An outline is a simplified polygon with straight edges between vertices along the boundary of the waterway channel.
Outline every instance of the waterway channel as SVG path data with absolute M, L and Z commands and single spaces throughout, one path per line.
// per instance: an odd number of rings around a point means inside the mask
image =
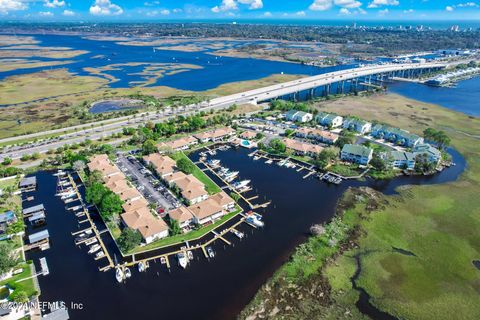
M 286 261 L 297 245 L 305 241 L 311 224 L 326 222 L 333 216 L 336 202 L 344 190 L 351 186 L 369 186 L 386 193 L 393 193 L 396 187 L 406 184 L 422 184 L 443 183 L 457 179 L 465 167 L 465 161 L 456 151 L 450 150 L 456 165 L 434 176 L 401 177 L 391 181 L 346 181 L 339 186 L 329 185 L 312 177 L 302 179 L 303 174 L 292 169 L 265 164 L 262 160 L 255 161 L 247 156 L 250 150 L 240 149 L 220 152 L 214 157 L 221 160 L 223 165 L 240 172 L 241 179 L 251 179 L 252 192 L 261 196 L 259 200 L 267 199 L 273 201 L 269 207 L 258 211 L 264 215 L 265 229 L 255 230 L 244 223 L 239 229 L 248 236 L 240 241 L 232 236 L 227 238 L 233 242 L 233 247 L 218 241 L 213 246 L 217 254 L 213 260 L 207 261 L 199 252 L 195 252 L 195 261 L 185 270 L 179 269 L 173 260 L 170 274 L 161 262 L 153 263 L 146 273 L 139 273 L 133 269 L 133 277 L 124 284 L 116 283 L 113 271 L 99 272 L 98 267 L 104 265 L 105 261 L 94 261 L 93 257 L 87 254 L 85 247 L 75 248 L 71 232 L 79 230 L 78 219 L 70 211 L 64 210 L 64 203 L 55 196 L 56 179 L 51 172 L 36 172 L 39 185 L 38 191 L 32 193 L 36 199 L 27 206 L 43 202 L 47 213 L 47 225 L 51 238 L 51 247 L 48 251 L 28 253 L 28 258 L 36 260 L 46 256 L 51 275 L 38 278 L 42 291 L 40 301 L 63 301 L 67 303 L 82 303 L 83 310 L 69 310 L 71 319 L 123 319 L 127 318 L 144 319 L 233 319 L 253 297 L 261 285 Z M 113 246 L 106 236 L 102 236 L 109 247 Z M 199 154 L 193 154 L 191 159 L 196 160 Z

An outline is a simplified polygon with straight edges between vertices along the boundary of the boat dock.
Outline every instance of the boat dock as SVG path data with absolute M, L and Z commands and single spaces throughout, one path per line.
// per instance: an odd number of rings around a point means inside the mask
M 108 262 L 106 266 L 99 268 L 100 271 L 107 271 L 115 267 L 115 265 L 101 237 L 101 233 L 97 228 L 94 222 L 91 218 L 90 213 L 87 208 L 83 201 L 82 197 L 75 182 L 69 172 L 68 176 L 68 180 L 74 191 L 78 199 L 81 203 L 81 208 L 86 217 L 86 221 L 83 222 L 88 222 L 90 226 L 86 229 L 79 231 L 71 233 L 74 235 L 79 234 L 88 230 L 93 230 L 94 236 L 84 240 L 80 240 L 80 242 L 76 242 L 76 245 L 86 242 L 94 237 L 100 245 L 101 249 L 104 253 L 103 257 L 107 258 Z
M 348 179 L 355 179 L 363 177 L 366 172 L 363 172 L 360 176 L 352 177 L 344 177 L 338 174 L 331 172 L 318 172 L 314 165 L 309 164 L 296 159 L 292 159 L 296 167 L 298 167 L 297 172 L 308 171 L 302 178 L 305 179 L 311 176 L 316 174 L 319 179 L 326 182 L 336 184 L 340 184 L 343 180 Z M 267 161 L 275 161 L 280 162 L 284 161 L 288 162 L 290 159 L 290 157 L 284 158 L 285 157 L 275 156 L 271 155 L 258 149 L 255 153 L 256 157 L 267 159 Z
M 132 255 L 132 261 L 124 263 L 121 267 L 132 267 L 140 263 L 146 264 L 150 262 L 155 261 L 158 259 L 165 262 L 167 269 L 171 269 L 170 260 L 171 257 L 175 258 L 176 255 L 180 253 L 184 253 L 188 251 L 196 251 L 200 250 L 207 259 L 210 259 L 207 251 L 207 247 L 219 239 L 229 246 L 233 244 L 223 236 L 228 233 L 229 233 L 233 230 L 237 230 L 237 227 L 243 223 L 245 223 L 250 226 L 256 229 L 257 227 L 247 222 L 245 214 L 239 213 L 242 217 L 235 223 L 229 227 L 219 232 L 215 230 L 209 232 L 214 235 L 212 239 L 209 240 L 204 243 L 191 246 L 188 242 L 185 242 L 186 246 L 176 250 L 166 253 L 164 253 L 138 260 L 135 259 L 135 255 Z
M 257 195 L 249 198 L 247 198 L 242 194 L 244 193 L 251 190 L 251 188 L 242 190 L 238 190 L 232 186 L 230 182 L 227 181 L 221 176 L 210 166 L 204 161 L 203 160 L 199 160 L 199 162 L 205 166 L 209 171 L 225 184 L 225 185 L 222 189 L 225 187 L 229 189 L 236 194 L 244 201 L 246 202 L 251 209 L 254 209 L 262 207 L 264 208 L 270 204 L 270 202 L 268 202 L 260 204 L 254 204 L 250 201 L 256 199 L 260 196 Z

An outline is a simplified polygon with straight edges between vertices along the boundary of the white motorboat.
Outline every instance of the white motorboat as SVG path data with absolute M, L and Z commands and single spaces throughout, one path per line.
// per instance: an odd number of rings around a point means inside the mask
M 73 192 L 69 192 L 61 196 L 61 199 L 64 200 L 74 197 L 76 194 L 76 193 L 72 191 Z
M 131 270 L 128 268 L 126 266 L 124 272 L 125 278 L 130 278 L 132 275 Z
M 235 229 L 232 229 L 231 232 L 240 239 L 242 239 L 244 236 L 245 235 L 241 232 Z
M 98 241 L 96 237 L 89 239 L 86 241 L 85 242 L 86 245 L 89 246 L 96 243 Z
M 75 191 L 73 189 L 72 187 L 68 187 L 70 188 L 63 189 L 59 192 L 58 192 L 54 195 L 59 196 L 64 196 L 69 194 Z
M 190 251 L 187 251 L 187 256 L 189 260 L 193 260 L 194 256 L 193 258 L 193 254 L 192 251 L 188 250 Z
M 145 270 L 145 264 L 142 262 L 141 261 L 138 265 L 138 271 L 140 272 L 144 272 Z
M 233 176 L 231 177 L 225 178 L 224 180 L 229 183 L 233 181 L 236 177 L 237 176 Z
M 177 256 L 178 262 L 181 267 L 185 269 L 186 268 L 188 263 L 188 259 L 183 251 L 177 254 Z
M 101 246 L 98 244 L 94 244 L 96 245 L 91 246 L 88 252 L 90 254 L 92 254 L 96 252 L 101 249 Z
M 270 159 L 265 162 L 267 164 L 272 164 L 273 162 L 274 161 Z
M 122 268 L 117 267 L 116 270 L 115 275 L 117 282 L 121 283 L 122 281 L 123 283 L 124 278 L 124 274 L 122 270 L 120 269 Z
M 224 167 L 220 167 L 219 169 L 219 173 L 220 175 L 224 175 L 228 174 L 229 170 L 229 169 Z
M 276 164 L 279 166 L 284 166 L 285 165 L 287 161 L 285 160 L 281 160 L 283 161 L 280 161 Z
M 215 167 L 219 165 L 220 164 L 220 160 L 216 159 L 212 159 L 206 162 L 210 165 L 210 166 Z
M 211 247 L 207 247 L 206 249 L 207 253 L 210 258 L 214 258 L 215 257 L 215 253 Z
M 66 173 L 66 172 L 62 170 L 58 170 L 57 173 L 53 174 L 53 176 L 58 176 L 56 177 L 60 176 L 64 176 Z
M 264 227 L 264 222 L 260 220 L 262 219 L 261 215 L 260 215 L 256 213 L 252 212 L 246 217 L 246 221 L 251 224 L 257 227 Z
M 241 189 L 247 186 L 248 186 L 248 184 L 252 181 L 248 180 L 242 180 L 242 181 L 234 183 L 232 186 L 236 189 Z
M 104 251 L 100 251 L 95 254 L 95 258 L 98 259 L 103 258 L 105 256 L 105 252 Z
M 162 256 L 161 258 L 160 256 L 160 260 L 161 264 L 166 264 L 166 258 Z
M 69 186 L 70 186 L 70 181 L 66 180 L 62 181 L 60 181 L 58 182 L 58 186 L 64 187 Z
M 235 178 L 237 175 L 238 177 L 239 171 L 232 171 L 234 172 L 229 172 L 225 174 L 225 178 Z

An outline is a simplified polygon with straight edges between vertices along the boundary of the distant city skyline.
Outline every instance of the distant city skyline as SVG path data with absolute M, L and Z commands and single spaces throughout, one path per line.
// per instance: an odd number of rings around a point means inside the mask
M 0 0 L 0 20 L 61 21 L 73 20 L 78 21 L 135 20 L 179 20 L 198 19 L 241 20 L 245 19 L 254 20 L 306 20 L 311 19 L 360 21 L 364 20 L 395 20 L 399 21 L 428 20 L 446 20 L 453 21 L 480 20 L 480 2 L 460 0 L 300 0 L 290 1 L 268 0 L 189 0 L 185 1 L 163 0 L 132 1 L 128 0 Z

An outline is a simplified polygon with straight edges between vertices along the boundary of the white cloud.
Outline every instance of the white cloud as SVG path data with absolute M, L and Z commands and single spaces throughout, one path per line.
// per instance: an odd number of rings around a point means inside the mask
M 0 0 L 0 14 L 7 14 L 11 11 L 16 11 L 25 10 L 28 8 L 28 4 L 23 1 L 19 0 Z
M 95 1 L 92 5 L 89 10 L 90 14 L 95 15 L 101 15 L 105 16 L 112 15 L 119 15 L 123 13 L 123 9 L 119 6 L 115 4 L 111 3 L 111 1 L 109 0 L 95 0 Z
M 403 10 L 403 13 L 407 14 L 415 12 L 415 10 L 411 9 L 407 9 L 409 10 Z
M 368 8 L 376 8 L 382 6 L 396 6 L 400 4 L 398 0 L 373 0 L 368 6 Z
M 359 1 L 355 0 L 334 0 L 334 4 L 343 8 L 346 8 L 351 9 L 360 7 L 363 4 Z
M 385 8 L 387 9 L 379 10 L 379 12 L 378 12 L 380 16 L 383 16 L 388 14 L 389 13 L 389 9 Z
M 333 5 L 333 0 L 314 0 L 314 1 L 309 7 L 310 10 L 317 11 L 325 11 L 331 9 Z
M 48 1 L 50 0 L 45 0 L 44 2 L 44 6 L 50 8 L 62 7 L 65 6 L 65 1 L 54 0 Z
M 457 7 L 479 7 L 479 5 L 477 3 L 473 2 L 469 2 L 465 3 L 462 3 L 457 5 Z
M 234 10 L 238 10 L 238 4 L 248 5 L 249 10 L 254 10 L 263 8 L 263 0 L 222 0 L 222 3 L 218 6 L 212 7 L 211 11 L 215 13 L 232 11 Z
M 305 11 L 299 11 L 295 13 L 297 16 L 305 16 L 306 15 Z
M 144 6 L 148 6 L 153 7 L 151 6 L 156 6 L 160 5 L 160 1 L 152 1 L 150 2 L 144 2 Z
M 263 14 L 265 17 L 272 17 L 272 13 L 268 11 Z
M 361 2 L 357 0 L 314 0 L 314 1 L 309 7 L 310 10 L 317 11 L 325 11 L 330 9 L 335 5 L 343 8 L 352 9 L 358 8 L 362 6 L 362 2 Z
M 175 8 L 171 11 L 174 13 L 179 13 L 183 12 L 183 9 L 179 8 Z
M 75 16 L 75 12 L 71 10 L 66 10 L 68 9 L 64 10 L 62 14 L 65 16 Z
M 238 0 L 238 2 L 242 4 L 249 5 L 249 9 L 252 10 L 260 9 L 263 8 L 263 0 Z
M 349 11 L 350 10 L 346 8 L 342 8 L 339 10 L 339 14 L 344 15 L 349 15 L 352 13 Z
M 465 3 L 461 3 L 457 5 L 452 5 L 446 6 L 445 10 L 449 12 L 451 12 L 455 10 L 457 8 L 467 8 L 476 7 L 480 7 L 477 3 L 473 2 L 467 2 Z
M 212 11 L 212 12 L 216 13 L 228 11 L 233 10 L 237 10 L 238 8 L 237 2 L 234 0 L 222 0 L 222 2 L 220 6 L 216 6 L 211 9 Z
M 170 14 L 170 10 L 166 9 L 162 10 L 160 12 L 161 15 L 169 15 Z
M 38 13 L 40 16 L 45 17 L 49 17 L 53 16 L 53 13 L 48 11 L 42 11 Z

